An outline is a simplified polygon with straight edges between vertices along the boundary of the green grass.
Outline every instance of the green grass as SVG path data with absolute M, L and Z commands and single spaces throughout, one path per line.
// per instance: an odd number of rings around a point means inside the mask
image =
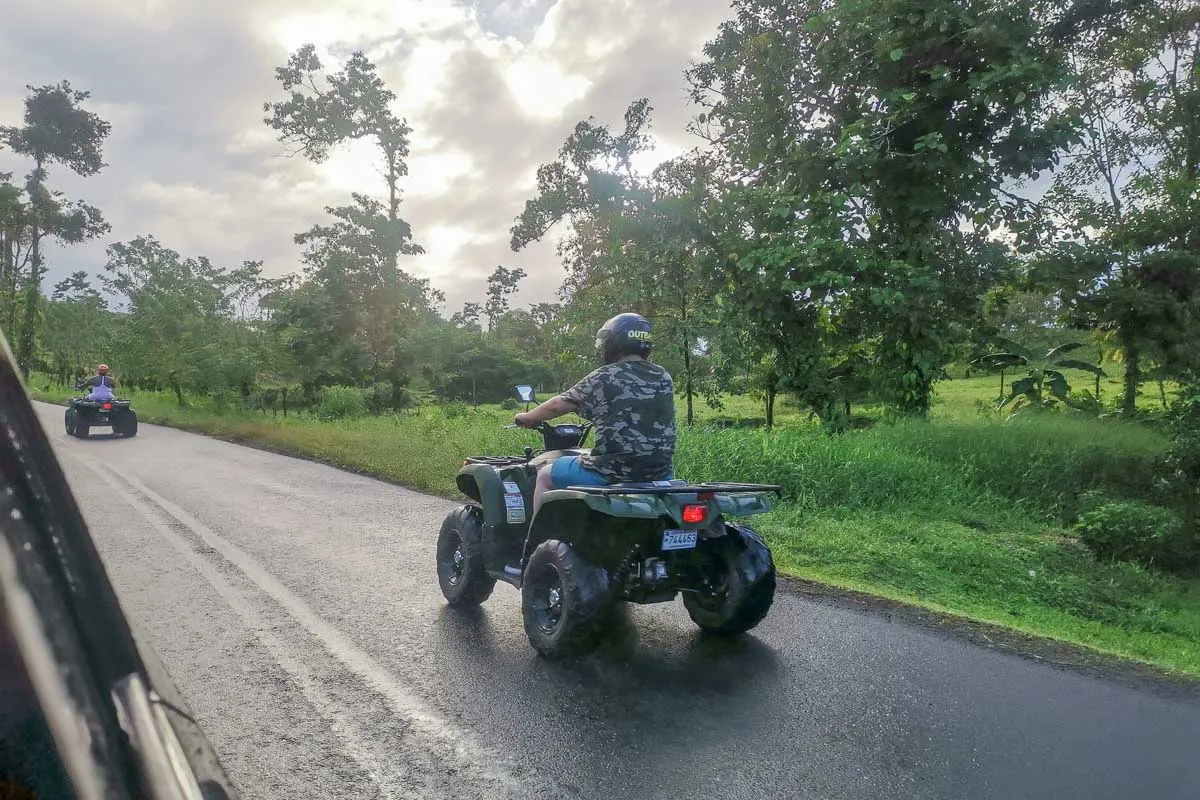
M 779 482 L 784 486 L 786 501 L 758 522 L 785 573 L 954 613 L 1200 676 L 1200 582 L 1161 575 L 1132 565 L 1097 562 L 1063 532 L 1085 490 L 1115 497 L 1150 498 L 1152 466 L 1167 442 L 1149 427 L 1051 412 L 1008 419 L 979 413 L 975 405 L 996 395 L 996 380 L 986 377 L 942 383 L 931 422 L 890 422 L 838 437 L 825 437 L 800 409 L 780 399 L 778 431 L 697 428 L 680 432 L 676 471 L 684 478 Z M 223 413 L 202 399 L 182 409 L 167 394 L 132 394 L 141 419 L 239 439 L 375 475 L 437 494 L 455 497 L 454 477 L 465 455 L 518 452 L 537 438 L 527 432 L 502 430 L 513 414 L 495 407 L 428 406 L 403 414 L 324 422 L 307 415 L 280 418 L 230 410 Z M 697 406 L 699 422 L 720 417 L 762 417 L 759 405 L 750 398 L 730 398 L 721 412 Z M 64 390 L 33 391 L 37 398 L 60 402 L 71 393 Z

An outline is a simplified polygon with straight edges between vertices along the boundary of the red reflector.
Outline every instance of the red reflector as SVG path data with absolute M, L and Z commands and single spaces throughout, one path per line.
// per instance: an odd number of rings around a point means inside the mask
M 699 523 L 705 520 L 707 513 L 707 505 L 685 505 L 682 512 L 682 518 L 685 523 Z
M 104 403 L 101 407 L 105 410 L 109 410 L 113 407 L 111 403 Z

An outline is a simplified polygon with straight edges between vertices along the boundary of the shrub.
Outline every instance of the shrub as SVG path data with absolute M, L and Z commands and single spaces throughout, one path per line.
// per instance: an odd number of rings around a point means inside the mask
M 213 393 L 212 398 L 212 402 L 214 413 L 218 416 L 225 416 L 231 408 L 233 404 L 235 396 L 231 391 L 225 388 L 220 388 Z
M 330 386 L 323 390 L 320 401 L 315 410 L 316 415 L 325 419 L 344 419 L 365 416 L 368 411 L 367 401 L 362 390 L 355 387 L 337 386 Z
M 515 410 L 520 407 L 517 401 L 511 398 L 505 398 L 500 404 L 500 408 L 507 411 Z
M 1104 504 L 1082 514 L 1073 528 L 1082 543 L 1099 559 L 1136 562 L 1169 570 L 1186 566 L 1187 557 L 1184 528 L 1178 515 L 1169 509 L 1137 501 L 1125 501 Z
M 468 407 L 462 403 L 447 403 L 441 406 L 443 414 L 446 419 L 459 419 L 467 415 Z

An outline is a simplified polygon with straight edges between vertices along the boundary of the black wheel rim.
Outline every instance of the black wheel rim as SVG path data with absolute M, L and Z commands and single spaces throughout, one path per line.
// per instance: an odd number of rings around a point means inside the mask
M 560 575 L 554 567 L 547 565 L 538 571 L 533 577 L 531 588 L 532 598 L 531 607 L 536 624 L 543 633 L 552 634 L 557 628 L 561 620 L 563 607 L 563 589 Z
M 439 567 L 447 583 L 451 586 L 457 586 L 462 582 L 466 560 L 463 539 L 459 532 L 455 531 L 445 538 L 439 553 Z
M 705 561 L 703 573 L 704 577 L 703 588 L 695 594 L 695 600 L 701 607 L 711 611 L 719 611 L 727 601 L 729 589 L 729 577 L 728 572 L 729 566 L 721 555 L 714 553 L 708 553 Z

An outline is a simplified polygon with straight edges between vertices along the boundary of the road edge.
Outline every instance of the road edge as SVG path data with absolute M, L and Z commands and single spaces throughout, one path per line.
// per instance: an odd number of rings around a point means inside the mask
M 1123 684 L 1169 697 L 1200 699 L 1200 676 L 1172 670 L 1084 645 L 1030 633 L 957 613 L 788 574 L 779 574 L 778 585 L 791 595 L 901 622 L 981 647 L 1053 667 Z M 430 497 L 451 501 L 455 498 L 412 487 L 392 478 L 369 470 L 239 436 L 214 433 L 199 427 L 156 418 L 146 418 L 144 422 L 298 460 L 316 463 Z M 33 402 L 62 407 L 64 403 L 32 397 Z

